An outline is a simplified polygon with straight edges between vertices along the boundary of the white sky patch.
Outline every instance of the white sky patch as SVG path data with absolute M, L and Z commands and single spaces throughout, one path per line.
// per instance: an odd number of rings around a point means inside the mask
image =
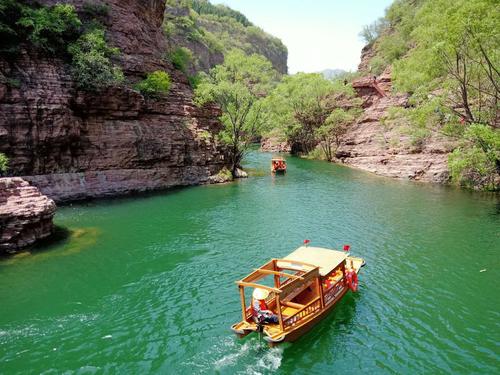
M 223 3 L 243 13 L 253 23 L 272 35 L 279 37 L 288 48 L 288 61 L 289 73 L 304 72 L 317 72 L 327 69 L 341 69 L 349 71 L 355 71 L 360 60 L 361 50 L 364 44 L 359 35 L 364 25 L 371 23 L 384 14 L 385 8 L 391 4 L 393 0 L 316 0 L 312 1 L 298 0 L 212 0 L 212 3 Z

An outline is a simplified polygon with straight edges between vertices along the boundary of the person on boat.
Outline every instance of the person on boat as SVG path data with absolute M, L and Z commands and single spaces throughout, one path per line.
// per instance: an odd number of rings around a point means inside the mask
M 269 291 L 261 288 L 255 288 L 252 295 L 253 297 L 252 306 L 254 315 L 259 323 L 278 323 L 278 316 L 271 311 L 268 307 L 265 300 L 269 296 Z

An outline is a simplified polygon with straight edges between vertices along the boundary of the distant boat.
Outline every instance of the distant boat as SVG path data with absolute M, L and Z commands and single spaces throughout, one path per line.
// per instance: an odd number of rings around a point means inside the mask
M 285 342 L 295 341 L 325 317 L 349 290 L 357 291 L 359 270 L 365 264 L 364 259 L 350 256 L 345 252 L 316 247 L 310 247 L 306 246 L 300 247 L 283 259 L 273 259 L 241 280 L 236 282 L 239 287 L 240 293 L 242 313 L 242 320 L 230 327 L 241 338 L 253 332 L 262 332 L 264 339 L 272 346 Z M 247 307 L 244 290 L 245 286 L 254 288 L 251 306 Z M 273 277 L 273 287 L 256 283 L 269 276 Z M 259 303 L 266 307 L 266 311 L 260 310 Z M 266 323 L 267 318 L 272 321 Z M 343 249 L 348 250 L 349 245 Z M 258 311 L 253 307 L 257 305 Z
M 271 161 L 271 172 L 276 174 L 279 173 L 286 173 L 287 168 L 285 159 L 281 157 L 273 157 Z

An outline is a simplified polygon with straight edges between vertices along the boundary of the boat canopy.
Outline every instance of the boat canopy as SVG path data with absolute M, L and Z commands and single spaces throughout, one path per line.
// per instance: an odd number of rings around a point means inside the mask
M 309 247 L 301 246 L 293 252 L 282 259 L 278 261 L 278 267 L 284 267 L 283 263 L 293 264 L 296 261 L 302 263 L 307 263 L 319 267 L 319 272 L 321 276 L 325 276 L 342 263 L 347 258 L 347 254 L 345 252 L 323 248 L 315 247 Z

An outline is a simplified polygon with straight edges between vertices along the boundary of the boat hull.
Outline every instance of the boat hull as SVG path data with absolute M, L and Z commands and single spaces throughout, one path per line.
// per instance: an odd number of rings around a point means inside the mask
M 318 313 L 314 315 L 308 320 L 301 325 L 285 333 L 278 338 L 274 339 L 268 336 L 264 336 L 264 339 L 268 342 L 271 347 L 286 342 L 293 342 L 309 331 L 317 324 L 322 320 L 328 316 L 328 315 L 349 290 L 346 286 L 337 297 L 325 308 Z

